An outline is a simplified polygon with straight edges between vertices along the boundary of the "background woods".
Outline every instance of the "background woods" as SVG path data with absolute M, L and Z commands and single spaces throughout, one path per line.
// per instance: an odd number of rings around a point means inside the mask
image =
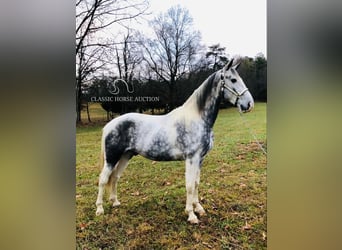
M 200 32 L 194 28 L 193 20 L 188 10 L 179 6 L 172 7 L 165 12 L 158 15 L 149 21 L 150 32 L 142 32 L 134 28 L 133 22 L 145 22 L 143 17 L 149 15 L 148 8 L 148 2 L 143 0 L 120 1 L 106 0 L 79 0 L 76 4 L 77 9 L 76 34 L 76 82 L 77 122 L 81 122 L 82 109 L 87 109 L 88 121 L 91 121 L 89 110 L 89 103 L 94 102 L 94 97 L 112 97 L 139 96 L 158 97 L 158 101 L 141 101 L 137 102 L 97 100 L 107 112 L 107 119 L 112 118 L 115 113 L 120 114 L 133 111 L 140 112 L 151 110 L 153 114 L 157 108 L 160 112 L 165 113 L 182 104 L 191 94 L 210 74 L 219 69 L 232 57 L 229 53 L 229 48 L 224 47 L 219 44 L 203 45 Z M 256 101 L 267 102 L 267 61 L 264 55 L 260 53 L 253 57 L 240 56 L 241 64 L 239 72 Z M 115 95 L 110 92 L 116 79 L 122 79 L 134 88 L 133 93 L 128 93 L 124 83 L 118 81 L 116 86 L 121 91 Z M 230 106 L 223 103 L 222 107 Z M 116 29 L 117 25 L 121 29 Z

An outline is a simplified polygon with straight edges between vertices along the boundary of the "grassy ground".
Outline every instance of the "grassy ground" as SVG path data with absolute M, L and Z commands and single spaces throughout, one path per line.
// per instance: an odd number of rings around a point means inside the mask
M 221 110 L 214 127 L 215 139 L 213 150 L 206 157 L 203 164 L 199 189 L 201 202 L 207 213 L 206 217 L 200 218 L 201 223 L 197 225 L 192 225 L 187 222 L 187 216 L 184 211 L 186 199 L 184 173 L 184 162 L 153 162 L 138 156 L 133 158 L 120 180 L 118 193 L 121 206 L 113 209 L 106 195 L 104 202 L 105 215 L 99 217 L 95 216 L 95 204 L 97 193 L 97 181 L 100 170 L 98 166 L 102 125 L 98 123 L 84 125 L 77 128 L 76 186 L 76 233 L 78 249 L 266 249 L 266 157 L 259 148 L 250 132 L 254 133 L 262 145 L 266 148 L 266 103 L 257 103 L 255 109 L 241 118 L 236 109 Z M 90 110 L 99 112 L 95 115 L 100 120 L 106 116 L 95 104 Z

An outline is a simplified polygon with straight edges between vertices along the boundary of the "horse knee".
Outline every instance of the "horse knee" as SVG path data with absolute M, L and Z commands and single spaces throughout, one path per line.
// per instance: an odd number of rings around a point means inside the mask
M 186 188 L 187 194 L 191 194 L 190 195 L 194 194 L 195 189 L 194 185 L 189 184 L 185 186 L 187 187 Z

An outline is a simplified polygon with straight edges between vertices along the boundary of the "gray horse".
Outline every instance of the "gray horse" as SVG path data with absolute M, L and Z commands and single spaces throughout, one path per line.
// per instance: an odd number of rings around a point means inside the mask
M 113 201 L 113 206 L 121 205 L 117 198 L 117 186 L 119 178 L 133 156 L 138 154 L 155 161 L 168 161 L 185 160 L 186 172 L 185 171 L 187 197 L 185 210 L 188 214 L 188 222 L 193 223 L 199 222 L 195 212 L 201 216 L 205 214 L 205 211 L 199 202 L 198 191 L 202 161 L 213 145 L 213 126 L 216 119 L 222 97 L 238 107 L 240 112 L 247 112 L 253 109 L 254 103 L 253 97 L 248 90 L 236 70 L 240 63 L 234 64 L 234 58 L 220 70 L 209 76 L 193 93 L 184 104 L 165 115 L 158 116 L 135 113 L 128 113 L 112 120 L 103 129 L 101 152 L 104 163 L 99 180 L 99 189 L 96 204 L 97 208 L 96 215 L 104 214 L 102 203 L 105 184 L 111 186 L 110 200 Z

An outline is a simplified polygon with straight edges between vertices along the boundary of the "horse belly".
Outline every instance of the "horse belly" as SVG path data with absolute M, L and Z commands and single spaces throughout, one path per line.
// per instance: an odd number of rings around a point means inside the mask
M 141 155 L 149 159 L 157 161 L 166 161 L 185 160 L 184 152 L 177 148 L 174 137 L 172 131 L 162 128 L 152 131 L 145 130 L 139 141 L 136 146 L 137 148 L 137 152 Z
M 140 154 L 144 157 L 151 160 L 158 161 L 178 161 L 185 160 L 185 158 L 183 154 L 171 154 L 168 152 L 161 152 L 157 154 Z
M 138 153 L 146 158 L 157 161 L 170 161 L 183 160 L 185 159 L 184 154 L 181 150 L 177 149 L 174 145 L 167 141 L 160 140 L 156 139 L 154 139 L 143 148 L 141 148 L 138 152 Z

